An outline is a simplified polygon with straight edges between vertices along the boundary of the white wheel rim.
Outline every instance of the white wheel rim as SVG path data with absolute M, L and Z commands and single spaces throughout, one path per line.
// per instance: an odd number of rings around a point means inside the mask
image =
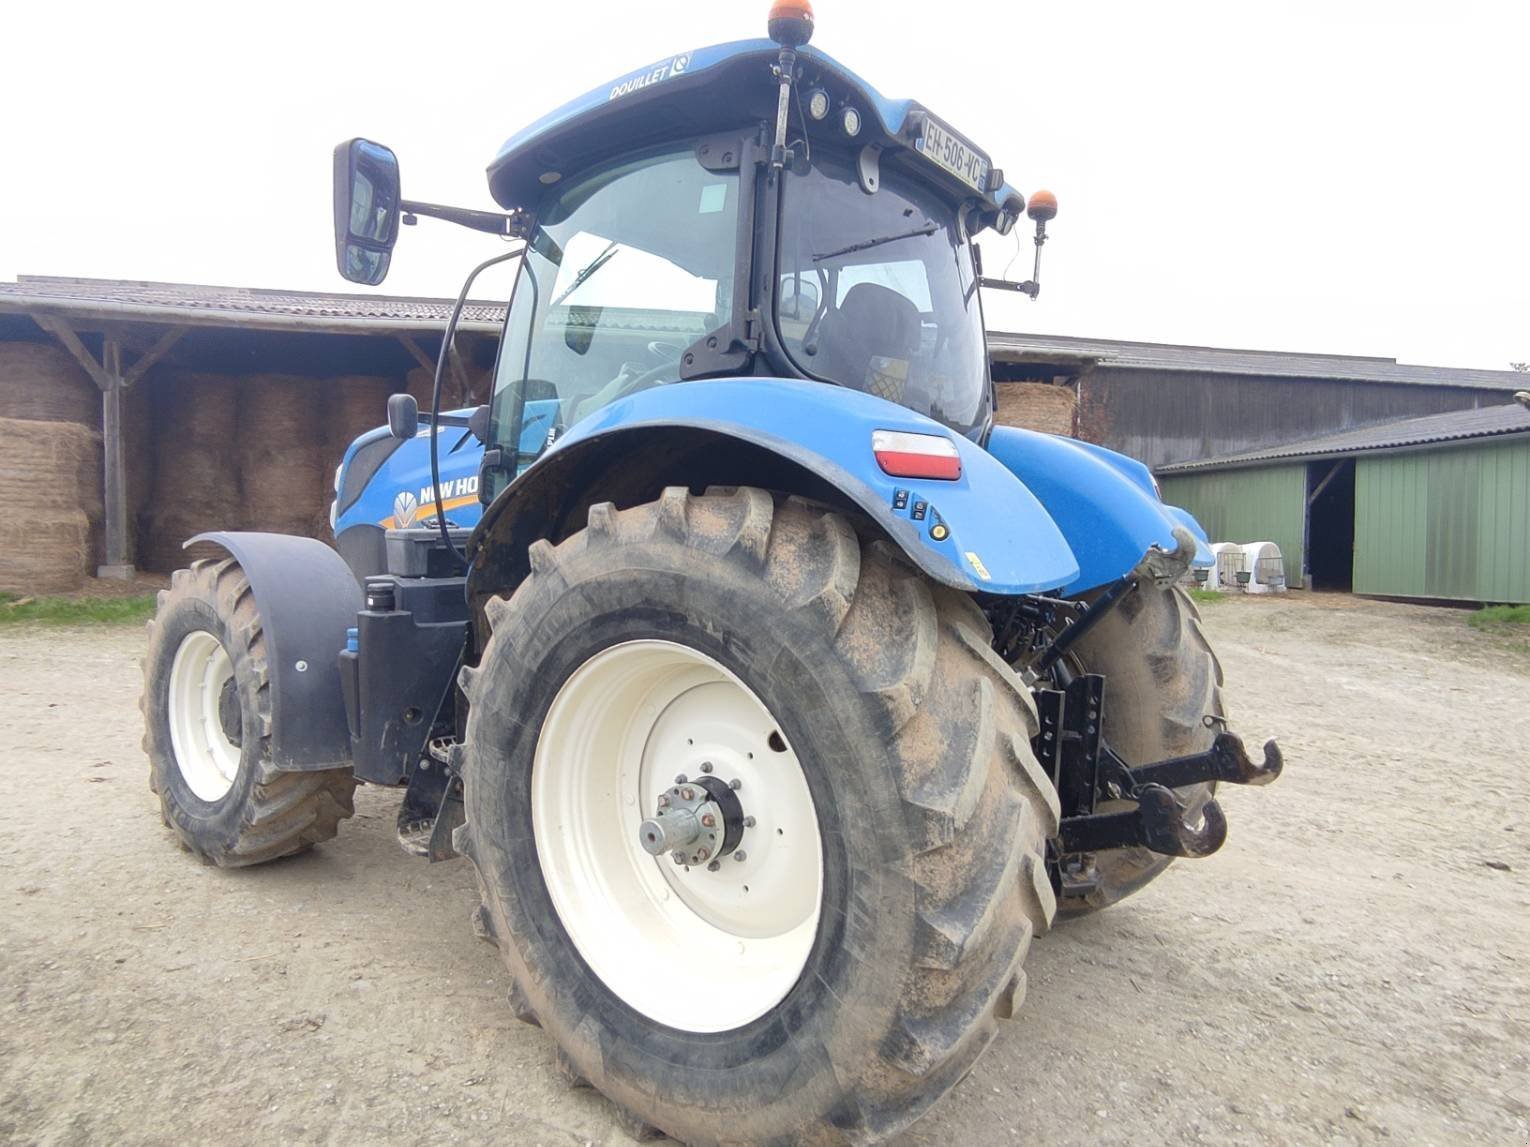
M 189 633 L 179 644 L 171 667 L 168 703 L 169 726 L 174 756 L 180 773 L 193 794 L 205 802 L 219 801 L 233 787 L 242 751 L 225 734 L 218 709 L 225 684 L 233 678 L 232 660 L 218 639 L 210 633 L 200 630 Z
M 694 1033 L 732 1030 L 762 1016 L 783 999 L 800 977 L 817 933 L 823 886 L 822 846 L 814 804 L 801 766 L 772 716 L 750 689 L 713 659 L 685 646 L 663 641 L 635 641 L 611 647 L 582 664 L 559 690 L 539 734 L 532 774 L 532 816 L 539 863 L 560 921 L 590 969 L 629 1006 L 661 1024 Z M 678 867 L 668 855 L 653 857 L 640 846 L 638 828 L 679 774 L 699 778 L 705 761 L 719 780 L 740 782 L 737 794 L 746 814 L 755 818 L 733 854 L 720 857 L 717 870 Z

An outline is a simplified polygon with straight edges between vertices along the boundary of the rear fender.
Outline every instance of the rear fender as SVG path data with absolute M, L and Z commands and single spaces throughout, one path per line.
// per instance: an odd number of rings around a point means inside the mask
M 503 593 L 525 576 L 525 549 L 539 537 L 557 541 L 583 527 L 589 505 L 605 500 L 627 507 L 653 499 L 666 486 L 761 485 L 864 512 L 930 579 L 964 591 L 1015 594 L 1055 589 L 1078 578 L 1077 563 L 1057 525 L 1023 482 L 977 445 L 924 416 L 871 395 L 825 384 L 780 379 L 727 379 L 662 385 L 621 399 L 578 423 L 494 500 L 471 539 L 474 555 L 470 594 Z M 882 472 L 871 451 L 871 434 L 878 429 L 942 435 L 957 445 L 963 472 L 956 482 L 895 478 Z
M 326 770 L 351 764 L 350 738 L 337 660 L 362 604 L 361 590 L 349 567 L 333 549 L 313 539 L 279 534 L 223 531 L 200 534 L 186 543 L 209 542 L 222 547 L 239 562 L 255 597 L 266 644 L 270 678 L 272 724 L 270 745 L 273 763 L 284 771 Z
M 1162 503 L 1150 472 L 1142 463 L 1101 447 L 1071 439 L 1010 427 L 997 427 L 992 433 L 987 448 L 994 458 L 1024 482 L 1056 522 L 1078 560 L 1079 573 L 1065 588 L 1070 596 L 1103 586 L 1133 571 L 1152 548 L 1174 554 L 1184 540 L 1175 536 L 1175 530 L 1187 530 L 1195 542 L 1195 565 L 1211 560 L 1204 531 L 1188 512 Z

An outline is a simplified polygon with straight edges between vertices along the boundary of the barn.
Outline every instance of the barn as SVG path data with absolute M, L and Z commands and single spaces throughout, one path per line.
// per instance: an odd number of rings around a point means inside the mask
M 426 396 L 449 306 L 442 300 L 23 275 L 0 286 L 0 484 L 9 510 L 0 529 L 0 591 L 61 592 L 77 588 L 88 573 L 128 577 L 136 568 L 162 573 L 184 562 L 181 540 L 205 529 L 232 527 L 326 535 L 329 475 L 354 434 L 381 423 L 386 395 L 400 390 Z M 1513 372 L 1410 366 L 1386 358 L 1252 351 L 990 331 L 989 344 L 1000 422 L 1078 437 L 1139 457 L 1158 473 L 1168 496 L 1196 512 L 1220 540 L 1280 542 L 1292 584 L 1431 598 L 1523 600 L 1530 561 L 1525 532 L 1525 444 L 1509 405 L 1527 377 Z M 472 302 L 465 313 L 447 382 L 449 405 L 470 405 L 486 398 L 504 308 Z M 1382 538 L 1408 550 L 1379 557 Z
M 1524 401 L 1395 421 L 1284 445 L 1162 466 L 1157 470 L 1165 498 L 1191 509 L 1214 537 L 1272 540 L 1280 545 L 1288 571 L 1301 569 L 1312 588 L 1346 590 L 1368 595 L 1476 602 L 1530 603 L 1530 393 Z

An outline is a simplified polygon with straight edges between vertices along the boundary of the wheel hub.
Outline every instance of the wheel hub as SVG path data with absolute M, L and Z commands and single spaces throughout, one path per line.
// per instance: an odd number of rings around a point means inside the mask
M 218 716 L 220 725 L 225 736 L 231 745 L 238 747 L 242 746 L 242 717 L 234 679 L 231 675 L 223 682 L 218 701 Z
M 676 779 L 676 784 L 658 797 L 655 815 L 641 822 L 638 830 L 640 846 L 656 857 L 669 852 L 675 864 L 687 867 L 706 864 L 709 871 L 718 871 L 720 859 L 736 849 L 751 818 L 747 818 L 736 792 L 741 786 L 740 781 L 725 782 L 715 776 L 702 776 L 693 782 L 682 773 Z M 709 773 L 713 766 L 708 762 L 701 767 Z

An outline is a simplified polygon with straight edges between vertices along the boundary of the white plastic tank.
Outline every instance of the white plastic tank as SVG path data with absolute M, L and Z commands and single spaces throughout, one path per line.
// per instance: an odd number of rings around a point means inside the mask
M 1270 541 L 1245 543 L 1243 549 L 1247 571 L 1251 574 L 1246 588 L 1248 593 L 1284 593 L 1287 588 L 1282 554 L 1278 546 Z
M 1216 562 L 1209 572 L 1204 588 L 1221 592 L 1241 592 L 1245 587 L 1238 574 L 1247 572 L 1248 568 L 1243 546 L 1237 543 L 1221 542 L 1210 545 Z

